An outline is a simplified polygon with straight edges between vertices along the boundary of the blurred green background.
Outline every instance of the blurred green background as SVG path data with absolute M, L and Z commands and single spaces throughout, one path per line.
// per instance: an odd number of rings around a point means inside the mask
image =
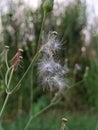
M 60 103 L 43 113 L 32 121 L 28 130 L 60 130 L 61 123 L 61 119 L 65 116 L 68 120 L 67 126 L 69 130 L 97 130 L 98 113 L 97 108 L 98 110 L 98 41 L 97 22 L 97 18 L 95 18 L 95 23 L 92 25 L 88 25 L 88 18 L 86 1 L 76 0 L 72 2 L 65 6 L 62 4 L 55 3 L 53 11 L 47 14 L 44 25 L 40 45 L 46 42 L 48 31 L 54 30 L 58 32 L 60 41 L 63 45 L 61 51 L 59 55 L 59 58 L 64 66 L 64 61 L 67 61 L 67 65 L 70 70 L 69 75 L 70 80 L 71 78 L 71 85 L 80 81 L 84 79 L 84 75 L 87 67 L 89 68 L 88 74 L 84 81 L 77 85 L 64 91 L 64 94 L 61 99 Z M 18 48 L 22 48 L 24 50 L 23 55 L 23 59 L 20 67 L 15 71 L 11 86 L 15 86 L 15 85 L 20 79 L 36 53 L 37 52 L 39 35 L 40 33 L 43 16 L 43 12 L 42 5 L 45 0 L 42 0 L 40 4 L 36 10 L 30 8 L 25 4 L 21 1 L 17 3 L 13 2 L 9 3 L 9 11 L 5 14 L 1 11 L 1 20 L 2 30 L 0 36 L 0 98 L 0 109 L 4 101 L 6 95 L 5 90 L 4 78 L 6 70 L 4 59 L 3 55 L 1 55 L 5 45 L 9 46 L 8 60 L 10 65 L 10 61 L 13 56 L 17 52 Z M 4 117 L 1 122 L 2 126 L 1 126 L 0 130 L 23 130 L 24 127 L 30 115 L 39 112 L 43 108 L 48 105 L 54 96 L 54 92 L 52 93 L 48 91 L 43 91 L 43 88 L 38 80 L 37 66 L 32 67 L 22 82 L 22 86 L 15 94 L 11 96 L 8 102 L 4 113 Z M 89 39 L 86 38 L 89 37 Z

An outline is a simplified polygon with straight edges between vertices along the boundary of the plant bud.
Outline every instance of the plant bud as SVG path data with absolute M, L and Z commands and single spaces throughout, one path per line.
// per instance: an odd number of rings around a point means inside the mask
M 53 4 L 54 0 L 45 0 L 45 2 L 43 4 L 43 10 L 47 13 L 51 11 L 52 11 L 53 7 Z

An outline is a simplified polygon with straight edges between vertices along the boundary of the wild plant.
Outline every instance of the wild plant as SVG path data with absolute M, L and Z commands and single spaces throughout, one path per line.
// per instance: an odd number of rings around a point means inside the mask
M 60 100 L 64 90 L 68 88 L 72 87 L 82 82 L 83 82 L 83 80 L 77 83 L 74 83 L 71 87 L 70 85 L 70 81 L 67 75 L 69 72 L 69 70 L 66 64 L 62 65 L 61 66 L 61 62 L 56 56 L 58 53 L 62 48 L 62 44 L 59 39 L 58 37 L 58 33 L 55 31 L 49 31 L 46 42 L 44 44 L 40 44 L 43 39 L 42 38 L 43 33 L 42 32 L 44 29 L 44 25 L 45 19 L 49 12 L 51 12 L 53 8 L 53 0 L 45 0 L 45 1 L 43 4 L 43 10 L 44 14 L 40 32 L 37 47 L 37 51 L 33 58 L 32 58 L 31 62 L 27 68 L 23 75 L 15 86 L 11 86 L 11 82 L 13 79 L 15 71 L 17 71 L 17 70 L 20 65 L 23 58 L 22 53 L 23 55 L 23 49 L 20 49 L 20 47 L 14 56 L 13 56 L 11 60 L 8 60 L 8 53 L 10 50 L 11 49 L 7 46 L 6 46 L 1 55 L 3 54 L 6 66 L 6 71 L 4 79 L 5 89 L 6 96 L 4 102 L 0 111 L 0 118 L 1 120 L 7 104 L 9 100 L 9 97 L 13 95 L 16 91 L 22 87 L 22 82 L 24 78 L 27 74 L 30 69 L 36 64 L 37 64 L 39 77 L 39 82 L 41 82 L 41 86 L 43 86 L 43 89 L 49 90 L 51 92 L 55 92 L 53 99 L 50 102 L 50 104 L 34 115 L 31 114 L 24 128 L 24 130 L 27 130 L 32 120 L 39 115 L 44 112 L 51 107 L 57 104 Z M 86 70 L 84 78 L 85 77 L 87 77 L 87 72 Z M 64 123 L 63 122 L 63 127 L 65 127 Z

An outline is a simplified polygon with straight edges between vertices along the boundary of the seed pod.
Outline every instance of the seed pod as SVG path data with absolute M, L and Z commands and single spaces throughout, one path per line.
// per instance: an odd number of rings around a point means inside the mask
M 47 13 L 51 11 L 52 11 L 53 7 L 53 4 L 54 0 L 45 0 L 45 2 L 43 4 L 43 10 Z
M 15 55 L 11 60 L 10 62 L 12 66 L 14 69 L 15 71 L 17 69 L 20 64 L 20 63 L 22 59 L 22 54 L 23 50 L 22 49 L 18 49 L 17 53 Z

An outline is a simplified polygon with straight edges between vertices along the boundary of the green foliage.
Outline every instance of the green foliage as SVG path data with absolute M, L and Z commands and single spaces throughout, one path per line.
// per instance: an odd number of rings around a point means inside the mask
M 66 53 L 65 54 L 68 59 L 69 64 L 72 68 L 75 63 L 80 61 L 81 52 L 81 48 L 83 45 L 84 39 L 81 38 L 82 34 L 82 31 L 84 27 L 85 29 L 87 19 L 86 18 L 86 7 L 85 3 L 84 3 L 79 0 L 75 2 L 70 5 L 69 4 L 67 8 L 66 8 L 64 13 L 63 13 L 61 25 L 60 24 L 59 29 L 64 38 L 63 38 L 66 42 L 65 47 L 66 49 Z
M 98 103 L 98 92 L 97 94 L 98 90 L 98 81 L 97 83 L 98 79 L 98 65 L 97 61 L 93 61 L 92 59 L 89 73 L 89 75 L 86 81 L 87 88 L 87 92 L 88 96 L 89 96 L 88 101 L 89 106 L 93 107 L 94 110 L 95 106 L 97 109 Z
M 3 129 L 1 125 L 1 121 L 0 123 L 0 130 L 4 130 Z
M 89 64 L 89 60 L 86 56 L 82 56 L 82 54 L 81 49 L 83 45 L 84 47 L 85 39 L 83 38 L 83 34 L 82 32 L 84 28 L 85 28 L 87 23 L 86 8 L 86 3 L 79 0 L 78 0 L 73 3 L 72 3 L 65 8 L 65 12 L 64 10 L 62 17 L 61 15 L 61 23 L 58 28 L 59 31 L 63 37 L 64 41 L 66 41 L 66 43 L 62 45 L 64 46 L 62 47 L 66 48 L 62 51 L 61 57 L 63 58 L 67 57 L 68 59 L 68 65 L 71 69 L 72 84 L 73 84 L 79 81 L 83 80 L 85 69 Z M 83 82 L 69 90 L 70 92 L 68 93 L 70 93 L 68 101 L 71 107 L 76 108 L 81 108 L 83 104 L 86 104 L 88 96 L 87 93 L 87 89 L 84 83 Z M 75 67 L 76 63 L 77 64 L 80 66 L 80 70 L 78 70 Z M 76 69 L 76 73 L 75 70 L 75 68 Z M 75 75 L 74 73 L 75 72 Z
M 65 117 L 69 120 L 68 121 L 66 124 L 67 124 L 67 128 L 70 130 L 94 130 L 96 126 L 97 122 L 97 119 L 98 117 L 95 116 L 90 113 L 84 113 L 78 114 L 77 112 L 75 113 L 64 113 L 66 112 L 62 109 L 63 110 L 57 110 L 59 109 L 56 110 L 52 109 L 48 112 L 47 112 L 43 115 L 42 115 L 38 118 L 37 118 L 33 121 L 32 122 L 29 129 L 27 130 L 33 130 L 31 129 L 40 130 L 60 130 L 61 124 L 61 120 L 64 116 Z M 4 129 L 7 130 L 22 130 L 24 128 L 24 124 L 25 124 L 27 119 L 26 115 L 22 115 L 21 117 L 17 119 L 10 123 L 4 123 Z
M 67 66 L 71 68 L 70 73 L 72 81 L 72 85 L 79 81 L 83 80 L 83 82 L 69 89 L 64 98 L 62 102 L 63 102 L 69 110 L 69 106 L 73 110 L 75 109 L 82 110 L 88 106 L 94 110 L 98 107 L 98 93 L 97 95 L 98 89 L 98 59 L 97 61 L 98 53 L 98 46 L 97 44 L 98 40 L 97 36 L 92 37 L 91 42 L 93 44 L 90 49 L 88 46 L 88 52 L 92 49 L 97 53 L 93 58 L 87 55 L 82 56 L 81 49 L 85 43 L 85 39 L 82 32 L 85 28 L 87 23 L 86 8 L 86 4 L 78 0 L 66 7 L 64 11 L 57 16 L 54 14 L 49 14 L 46 19 L 46 21 L 42 29 L 44 28 L 43 34 L 45 35 L 50 30 L 56 30 L 60 33 L 60 37 L 62 37 L 61 43 L 63 48 L 61 53 L 59 57 L 57 56 L 58 62 L 60 59 L 63 65 L 66 57 L 68 59 Z M 31 10 L 26 7 L 22 14 L 20 19 L 20 12 L 18 11 L 21 7 L 23 3 L 19 3 L 15 9 L 8 14 L 4 16 L 2 14 L 3 31 L 3 35 L 4 39 L 3 43 L 10 46 L 10 51 L 8 55 L 9 63 L 10 66 L 10 60 L 13 56 L 18 48 L 22 47 L 24 51 L 23 55 L 23 59 L 22 68 L 21 67 L 16 71 L 12 81 L 11 87 L 15 88 L 14 87 L 28 67 L 32 59 L 35 55 L 39 46 L 44 42 L 43 38 L 41 33 L 41 41 L 39 38 L 40 33 L 43 14 L 42 8 L 40 7 L 35 11 Z M 48 104 L 47 98 L 46 94 L 43 95 L 42 89 L 40 83 L 41 82 L 37 82 L 38 75 L 37 70 L 37 65 L 34 65 L 24 79 L 22 83 L 22 87 L 17 94 L 11 97 L 8 105 L 6 109 L 5 115 L 9 116 L 8 121 L 11 120 L 10 124 L 6 125 L 6 118 L 3 123 L 5 130 L 15 130 L 17 129 L 22 130 L 24 127 L 28 119 L 28 115 L 22 115 L 17 112 L 21 109 L 23 113 L 29 113 L 30 109 L 32 114 L 36 114 L 38 112 Z M 44 114 L 39 118 L 34 120 L 34 123 L 31 123 L 30 128 L 32 130 L 32 128 L 38 130 L 42 129 L 45 130 L 60 130 L 61 119 L 63 115 L 67 116 L 68 120 L 68 128 L 71 130 L 91 130 L 95 128 L 96 122 L 95 117 L 87 115 L 67 114 L 64 113 L 58 117 L 58 113 L 53 110 L 53 112 Z M 1 52 L 5 46 L 0 44 L 0 108 L 5 98 L 5 92 L 2 90 L 5 90 L 5 86 L 3 80 L 6 69 L 2 59 L 3 59 Z M 53 10 L 53 0 L 52 0 L 46 0 L 43 5 L 44 10 L 47 12 Z M 90 69 L 86 78 L 85 83 L 83 78 L 85 71 L 86 66 L 90 65 Z M 75 65 L 77 63 L 79 63 L 82 69 L 79 71 L 76 70 Z M 18 114 L 18 118 L 12 121 L 13 117 Z M 67 42 L 62 44 L 62 41 Z M 60 22 L 58 25 L 58 20 Z M 34 108 L 29 108 L 32 106 Z M 48 97 L 49 99 L 49 94 Z M 47 2 L 48 1 L 48 5 Z
M 38 101 L 33 104 L 33 108 L 32 112 L 35 114 L 41 110 L 43 108 L 48 105 L 47 101 L 45 96 L 42 96 L 42 97 L 38 99 Z
M 87 90 L 89 98 L 88 97 L 88 102 L 89 106 L 93 107 L 93 109 L 96 109 L 98 106 L 98 92 L 97 94 L 98 90 L 98 40 L 97 35 L 95 36 L 96 35 L 92 33 L 94 31 L 94 28 L 92 28 L 91 34 L 92 34 L 91 37 L 91 41 L 89 54 L 88 56 L 90 60 L 90 68 L 88 77 L 86 81 Z

